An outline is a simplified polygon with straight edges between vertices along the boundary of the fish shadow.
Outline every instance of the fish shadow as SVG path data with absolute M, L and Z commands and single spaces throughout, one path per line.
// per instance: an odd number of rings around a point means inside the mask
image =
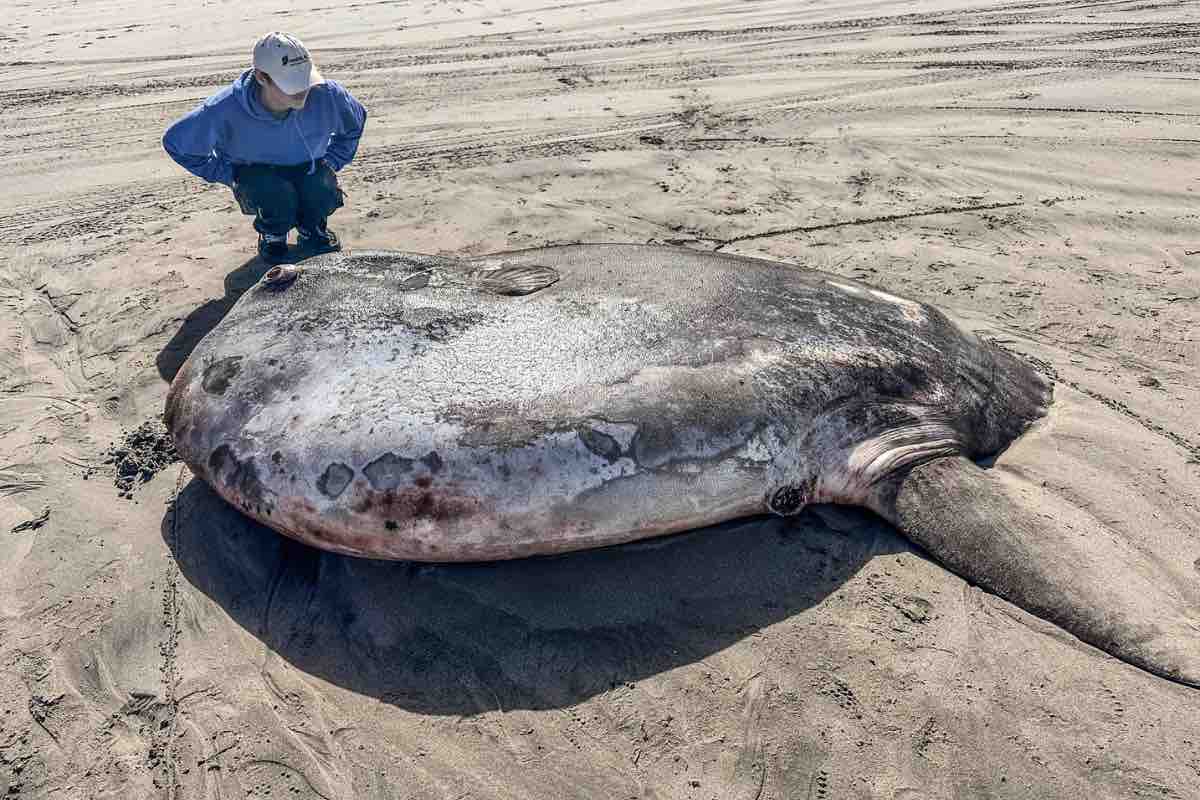
M 416 713 L 461 715 L 493 710 L 565 708 L 613 688 L 701 660 L 770 625 L 805 611 L 830 596 L 874 556 L 913 550 L 886 522 L 860 509 L 816 508 L 792 518 L 756 517 L 655 540 L 559 556 L 490 563 L 435 565 L 353 558 L 317 550 L 280 535 L 236 512 L 199 479 L 191 480 L 162 524 L 162 534 L 187 582 L 223 608 L 235 622 L 296 668 L 332 683 Z
M 156 357 L 156 366 L 163 380 L 170 383 L 201 339 L 220 323 L 244 293 L 259 281 L 271 267 L 256 255 L 226 275 L 224 282 L 225 295 L 222 299 L 208 301 L 188 315 L 181 326 Z

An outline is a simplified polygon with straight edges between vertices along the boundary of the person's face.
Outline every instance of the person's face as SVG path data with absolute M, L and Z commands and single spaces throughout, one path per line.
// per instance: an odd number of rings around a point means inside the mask
M 267 106 L 277 110 L 290 109 L 301 110 L 305 104 L 309 90 L 294 94 L 286 94 L 276 85 L 269 75 L 260 70 L 256 70 L 255 74 L 263 91 L 264 99 Z

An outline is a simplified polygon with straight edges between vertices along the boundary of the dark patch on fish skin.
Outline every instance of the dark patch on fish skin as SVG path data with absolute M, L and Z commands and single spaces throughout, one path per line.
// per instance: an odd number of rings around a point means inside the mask
M 385 528 L 390 531 L 398 530 L 398 523 L 394 520 L 387 520 L 385 523 Z
M 618 460 L 622 454 L 620 444 L 611 436 L 602 432 L 589 427 L 583 427 L 578 432 L 579 438 L 590 451 L 612 463 Z
M 797 513 L 806 505 L 809 494 L 807 488 L 801 485 L 786 485 L 777 489 L 769 499 L 768 504 L 773 513 L 785 516 Z
M 240 370 L 240 362 L 244 357 L 239 355 L 221 359 L 205 368 L 202 380 L 202 388 L 210 394 L 223 395 L 232 380 Z
M 474 516 L 480 511 L 478 498 L 463 496 L 449 492 L 445 489 L 406 488 L 364 492 L 353 506 L 355 512 L 371 515 L 395 522 L 420 519 L 441 522 Z
M 630 444 L 630 455 L 639 465 L 658 466 L 674 460 L 679 450 L 677 437 L 681 430 L 692 421 L 683 419 L 679 425 L 671 425 L 671 415 L 664 409 L 661 413 L 651 408 L 639 425 L 638 429 Z
M 458 315 L 445 315 L 436 317 L 423 322 L 416 331 L 431 340 L 437 342 L 444 342 L 452 340 L 486 318 L 483 314 L 475 313 L 469 313 Z
M 270 515 L 273 508 L 274 494 L 262 484 L 252 459 L 239 460 L 230 445 L 222 444 L 212 451 L 208 460 L 209 475 L 212 480 L 221 483 L 233 494 L 244 511 Z
M 317 487 L 320 492 L 331 499 L 337 499 L 353 479 L 354 471 L 351 467 L 340 462 L 335 462 L 329 465 L 317 481 Z
M 211 452 L 208 461 L 209 474 L 214 477 L 220 476 L 223 469 L 229 462 L 232 459 L 236 465 L 237 461 L 232 454 L 232 449 L 226 444 L 222 444 Z
M 421 463 L 429 469 L 432 474 L 438 473 L 444 465 L 444 462 L 436 451 L 431 451 L 421 459 Z
M 281 463 L 283 457 L 281 452 L 277 450 L 272 454 L 271 459 L 273 463 L 277 464 Z
M 371 484 L 376 491 L 385 491 L 395 489 L 400 483 L 403 477 L 413 469 L 414 459 L 399 456 L 388 451 L 362 469 Z

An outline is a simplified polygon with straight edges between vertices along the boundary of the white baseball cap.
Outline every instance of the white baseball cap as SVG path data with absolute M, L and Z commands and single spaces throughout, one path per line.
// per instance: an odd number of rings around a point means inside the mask
M 287 33 L 271 32 L 260 38 L 253 49 L 253 67 L 266 73 L 282 92 L 290 95 L 299 94 L 318 84 L 323 83 L 323 78 L 313 64 L 308 50 L 297 38 Z

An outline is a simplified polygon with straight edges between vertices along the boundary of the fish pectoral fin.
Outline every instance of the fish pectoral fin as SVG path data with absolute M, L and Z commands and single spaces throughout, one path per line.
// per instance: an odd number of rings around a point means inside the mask
M 550 267 L 538 265 L 510 265 L 478 273 L 474 277 L 474 282 L 477 288 L 496 294 L 508 296 L 516 296 L 527 295 L 545 288 L 557 282 L 561 277 L 558 271 Z
M 1075 508 L 1071 524 L 1039 507 L 1036 490 L 993 470 L 985 470 L 963 457 L 946 457 L 917 465 L 878 484 L 868 505 L 952 571 L 1117 658 L 1163 677 L 1200 688 L 1200 597 L 1186 579 L 1139 550 L 1086 513 Z

